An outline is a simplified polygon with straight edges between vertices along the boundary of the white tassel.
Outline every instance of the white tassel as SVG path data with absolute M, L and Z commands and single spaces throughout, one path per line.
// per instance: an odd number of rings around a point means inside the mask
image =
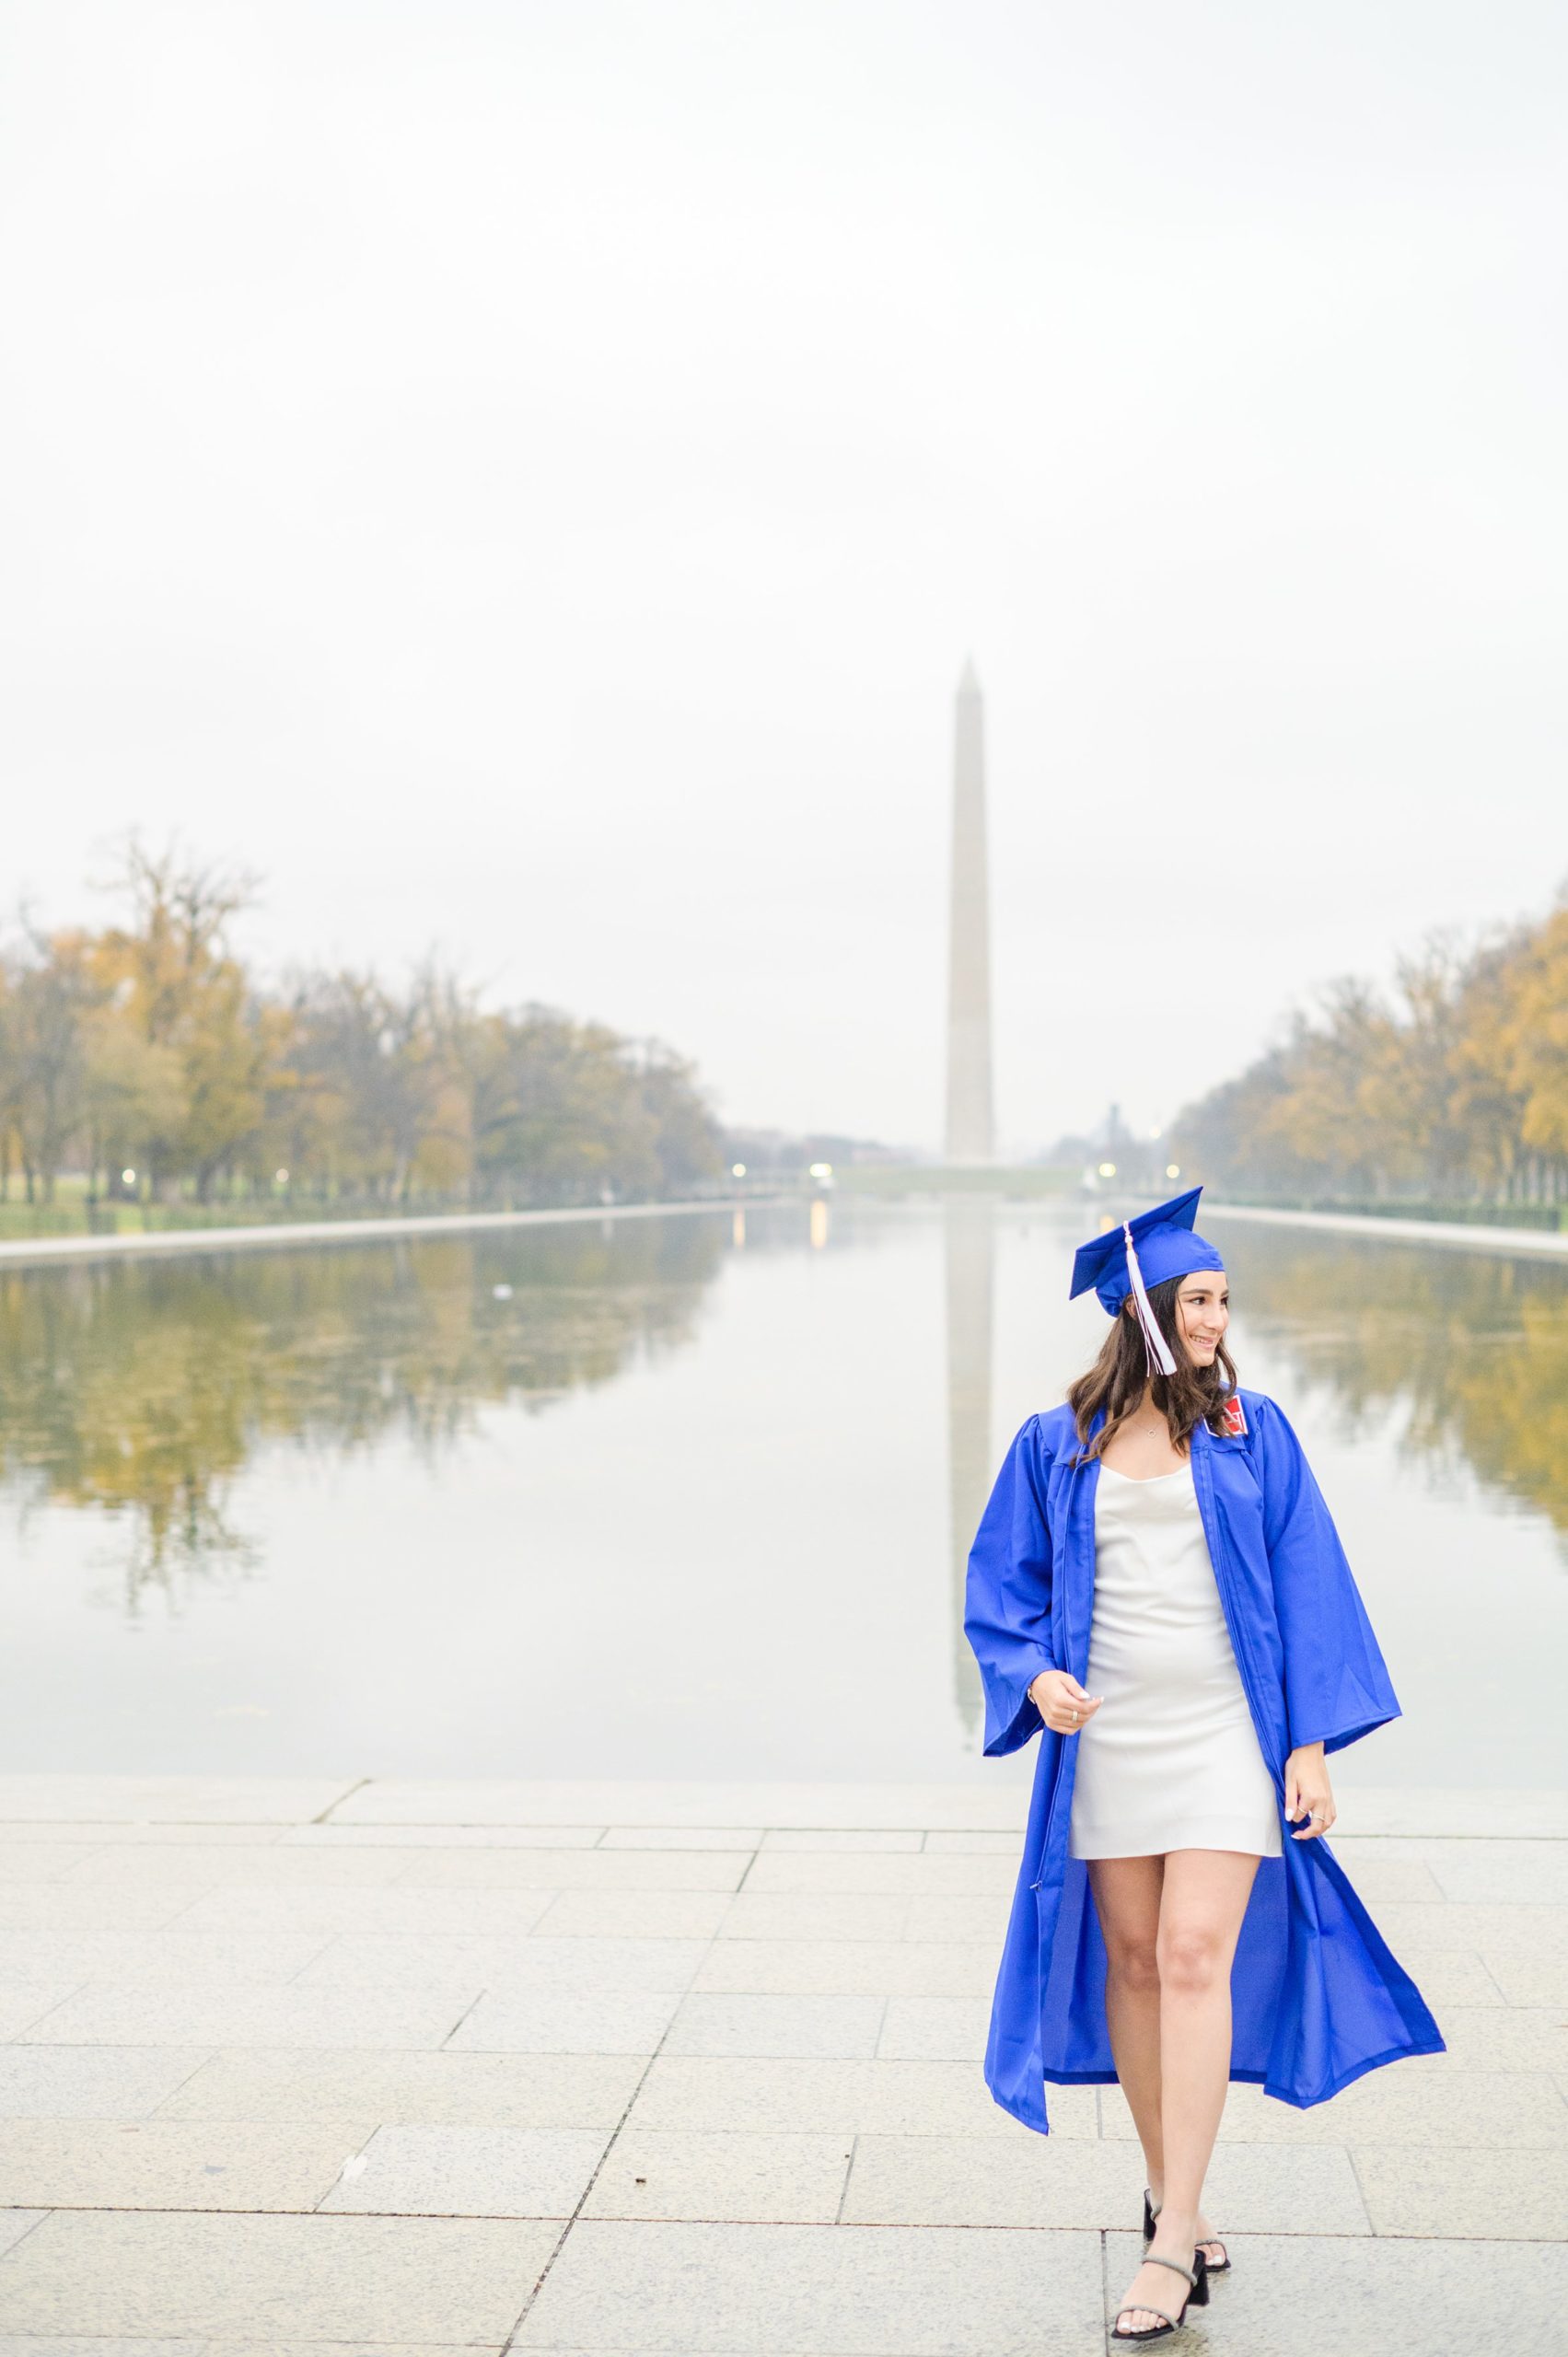
M 1147 1365 L 1151 1375 L 1156 1370 L 1167 1377 L 1175 1372 L 1176 1363 L 1156 1319 L 1144 1283 L 1135 1249 L 1130 1223 L 1123 1223 L 1129 1274 L 1138 1319 L 1145 1343 Z

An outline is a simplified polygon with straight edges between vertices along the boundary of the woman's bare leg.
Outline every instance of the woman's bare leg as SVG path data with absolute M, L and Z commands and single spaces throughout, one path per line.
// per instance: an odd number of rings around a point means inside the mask
M 1258 1864 L 1256 1856 L 1236 1852 L 1185 1850 L 1167 1854 L 1157 1945 L 1161 1995 L 1164 2205 L 1178 2223 L 1198 2221 L 1203 2181 L 1225 2100 L 1232 2045 L 1231 1966 Z
M 1161 2114 L 1160 1991 L 1157 1948 L 1164 1856 L 1086 1861 L 1108 1959 L 1105 2002 L 1109 2033 L 1119 2080 L 1139 2136 L 1155 2208 L 1162 2205 L 1165 2172 Z M 1200 2240 L 1209 2240 L 1208 2221 L 1200 2217 Z
M 1259 1860 L 1244 1852 L 1190 1850 L 1170 1852 L 1164 1861 L 1156 1947 L 1159 1991 L 1160 2116 L 1160 2184 L 1156 2185 L 1151 2158 L 1151 2189 L 1163 2195 L 1153 2247 L 1190 2264 L 1203 2226 L 1202 2191 L 1228 2086 L 1232 2036 L 1229 1971 Z M 1129 2328 L 1142 2329 L 1156 2320 L 1153 2311 L 1136 2307 L 1138 2300 L 1156 2300 L 1161 2309 L 1171 2308 L 1170 2292 L 1180 2285 L 1166 2268 L 1141 2268 L 1125 2302 Z
M 1151 2187 L 1157 2198 L 1163 2182 L 1163 2147 L 1161 2140 L 1160 1993 L 1157 1945 L 1165 1862 L 1162 1856 L 1089 1860 L 1086 1864 L 1107 1956 L 1106 2011 L 1108 2029 L 1118 2076 L 1142 2144 Z

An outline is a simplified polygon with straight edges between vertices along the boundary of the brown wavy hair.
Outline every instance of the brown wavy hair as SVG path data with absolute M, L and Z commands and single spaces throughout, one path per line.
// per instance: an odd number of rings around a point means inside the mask
M 1136 1318 L 1123 1307 L 1114 1316 L 1110 1331 L 1093 1366 L 1069 1387 L 1066 1400 L 1074 1412 L 1080 1446 L 1078 1462 L 1100 1456 L 1111 1437 L 1141 1402 L 1146 1384 L 1151 1403 L 1165 1413 L 1173 1446 L 1186 1455 L 1191 1433 L 1201 1421 L 1217 1434 L 1222 1431 L 1224 1408 L 1237 1387 L 1237 1371 L 1222 1339 L 1210 1367 L 1199 1367 L 1189 1356 L 1178 1325 L 1177 1304 L 1181 1276 L 1149 1287 L 1149 1301 L 1177 1364 L 1171 1376 L 1149 1372 L 1144 1334 Z M 1106 1422 L 1091 1443 L 1088 1427 L 1101 1407 L 1106 1411 Z

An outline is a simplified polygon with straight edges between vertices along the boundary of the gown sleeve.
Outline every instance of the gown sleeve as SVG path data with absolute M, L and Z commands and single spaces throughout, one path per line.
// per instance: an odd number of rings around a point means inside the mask
M 998 1473 L 968 1560 L 964 1631 L 981 1670 L 985 1703 L 983 1754 L 993 1757 L 1020 1748 L 1044 1724 L 1027 1690 L 1041 1670 L 1057 1666 L 1050 1649 L 1052 1563 L 1051 1540 L 1044 1506 L 1044 1477 L 1050 1459 L 1037 1417 L 1031 1417 L 1017 1433 Z
M 1269 1400 L 1260 1420 L 1265 1537 L 1282 1642 L 1290 1748 L 1322 1741 L 1326 1753 L 1333 1753 L 1400 1715 L 1400 1704 L 1333 1522 L 1295 1433 L 1279 1408 Z

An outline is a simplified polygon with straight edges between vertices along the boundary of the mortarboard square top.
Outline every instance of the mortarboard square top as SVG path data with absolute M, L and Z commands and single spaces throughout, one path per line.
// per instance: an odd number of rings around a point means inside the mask
M 1128 1221 L 1144 1287 L 1202 1270 L 1223 1271 L 1224 1260 L 1214 1246 L 1192 1230 L 1197 1203 L 1202 1190 L 1200 1185 Z M 1120 1223 L 1079 1248 L 1074 1257 L 1070 1299 L 1092 1287 L 1108 1314 L 1116 1315 L 1133 1288 L 1125 1227 Z

